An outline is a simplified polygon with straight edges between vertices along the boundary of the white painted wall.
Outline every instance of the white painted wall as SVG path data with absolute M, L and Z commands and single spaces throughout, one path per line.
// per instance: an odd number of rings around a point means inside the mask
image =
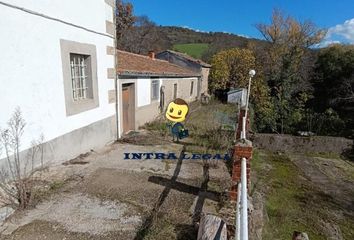
M 138 78 L 136 82 L 137 84 L 137 107 L 139 107 L 147 105 L 151 103 L 151 79 L 149 78 Z
M 2 0 L 0 1 L 15 5 L 56 18 L 79 25 L 104 33 L 105 31 L 105 19 L 112 21 L 113 17 L 111 14 L 105 18 L 101 17 L 108 15 L 105 13 L 109 13 L 107 4 L 104 4 L 104 0 Z
M 0 51 L 1 55 L 0 60 L 0 127 L 4 127 L 16 107 L 20 106 L 27 124 L 23 140 L 22 149 L 29 147 L 30 141 L 43 133 L 47 141 L 115 114 L 115 104 L 108 104 L 108 89 L 114 89 L 114 80 L 107 79 L 107 68 L 114 67 L 114 57 L 106 55 L 106 46 L 113 46 L 113 39 L 106 36 L 100 35 L 27 13 L 16 9 L 9 8 L 0 4 L 0 14 L 1 18 L 0 25 L 1 38 Z M 99 99 L 99 107 L 82 113 L 67 117 L 65 107 L 62 66 L 61 59 L 60 39 L 96 45 L 97 53 L 97 68 Z M 106 33 L 105 21 L 112 19 L 112 9 L 110 14 L 109 8 L 103 0 L 0 0 L 16 5 L 89 28 L 95 31 Z
M 162 79 L 160 78 L 153 78 L 155 79 L 147 78 L 138 78 L 136 82 L 137 86 L 137 107 L 141 107 L 144 106 L 151 104 L 151 93 L 152 89 L 151 88 L 151 84 L 153 80 L 159 80 L 159 86 L 163 85 L 162 84 Z M 160 95 L 158 95 L 158 97 L 157 101 L 160 101 Z

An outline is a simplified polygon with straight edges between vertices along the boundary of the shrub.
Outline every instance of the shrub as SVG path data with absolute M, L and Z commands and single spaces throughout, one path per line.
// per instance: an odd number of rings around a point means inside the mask
M 26 124 L 22 116 L 22 114 L 19 108 L 17 108 L 8 122 L 6 129 L 0 129 L 0 145 L 5 153 L 6 164 L 2 168 L 0 172 L 0 201 L 6 205 L 11 205 L 21 209 L 26 208 L 30 203 L 33 194 L 32 193 L 34 188 L 35 178 L 34 180 L 35 173 L 43 168 L 43 136 L 41 136 L 39 140 L 32 142 L 32 147 L 28 150 L 27 154 L 23 159 L 23 154 L 20 153 L 21 137 L 23 136 L 24 130 Z M 36 168 L 37 161 L 40 161 L 40 167 Z

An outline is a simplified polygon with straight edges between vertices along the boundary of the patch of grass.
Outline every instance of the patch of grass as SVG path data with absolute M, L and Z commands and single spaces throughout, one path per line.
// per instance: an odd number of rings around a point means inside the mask
M 340 226 L 343 237 L 343 239 L 352 239 L 354 235 L 354 219 L 350 218 L 352 219 L 346 219 L 340 222 L 339 225 Z
M 159 135 L 164 136 L 166 136 L 168 134 L 168 130 L 167 126 L 166 121 L 165 121 L 161 119 L 157 119 L 157 120 L 146 123 L 142 128 L 152 131 L 155 131 L 159 132 Z
M 310 239 L 319 240 L 327 238 L 321 233 L 321 230 L 317 224 L 320 212 L 315 210 L 310 202 L 304 203 L 304 199 L 307 199 L 307 194 L 309 190 L 301 181 L 299 177 L 300 174 L 297 168 L 286 155 L 269 154 L 266 158 L 261 158 L 256 155 L 257 163 L 253 165 L 257 172 L 257 176 L 262 175 L 262 171 L 259 167 L 260 162 L 265 161 L 273 167 L 263 178 L 263 182 L 262 186 L 268 186 L 269 190 L 266 196 L 266 201 L 265 205 L 269 220 L 265 225 L 263 232 L 263 239 L 291 239 L 293 231 L 302 231 L 307 233 Z
M 257 172 L 261 171 L 263 167 L 263 166 L 260 159 L 260 153 L 258 149 L 254 148 L 252 154 L 252 170 L 253 170 Z
M 158 216 L 158 220 L 154 222 L 152 226 L 146 233 L 143 238 L 144 240 L 173 240 L 178 239 L 182 240 L 197 239 L 197 232 L 193 225 L 184 223 L 180 219 L 180 221 L 173 220 L 166 214 L 161 214 Z
M 173 46 L 173 50 L 180 52 L 185 53 L 195 58 L 196 58 L 200 59 L 206 50 L 208 50 L 209 46 L 209 44 L 201 43 L 191 43 L 187 44 L 176 44 Z
M 225 190 L 221 188 L 221 186 L 220 182 L 212 181 L 210 180 L 208 183 L 208 189 L 209 191 L 222 192 Z
M 177 236 L 175 230 L 174 224 L 170 222 L 167 218 L 163 217 L 158 219 L 160 220 L 159 221 L 155 221 L 153 225 L 149 230 L 147 234 L 144 238 L 146 240 L 160 240 L 177 239 Z
M 64 181 L 54 181 L 49 183 L 47 182 L 46 181 L 45 185 L 40 185 L 35 188 L 33 192 L 33 198 L 32 196 L 31 206 L 33 207 L 35 206 L 42 201 L 46 199 L 53 194 L 57 193 L 58 191 L 64 187 L 66 182 Z
M 49 187 L 51 191 L 55 191 L 58 190 L 64 186 L 65 182 L 63 181 L 53 181 L 55 182 L 51 182 L 49 186 Z

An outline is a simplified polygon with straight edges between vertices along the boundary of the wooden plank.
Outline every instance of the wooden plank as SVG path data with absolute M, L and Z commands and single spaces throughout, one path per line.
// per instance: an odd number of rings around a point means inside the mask
M 208 214 L 210 215 L 203 215 L 202 217 L 199 225 L 198 236 L 197 240 L 227 240 L 227 232 L 226 223 L 219 217 L 212 215 Z

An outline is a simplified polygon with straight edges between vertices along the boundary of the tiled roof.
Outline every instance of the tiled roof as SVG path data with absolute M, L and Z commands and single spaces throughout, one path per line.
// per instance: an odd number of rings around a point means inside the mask
M 186 59 L 190 61 L 198 64 L 204 67 L 210 68 L 211 66 L 210 64 L 206 63 L 199 59 L 196 59 L 184 53 L 178 52 L 171 50 L 167 50 L 165 51 L 164 51 L 160 53 L 159 54 L 163 53 L 163 52 L 167 52 L 173 54 L 174 54 L 181 57 Z
M 158 59 L 153 59 L 148 56 L 141 55 L 128 52 L 120 50 L 117 50 L 118 71 L 118 75 L 128 75 L 132 76 L 136 75 L 157 76 L 189 77 L 200 76 L 200 74 L 194 72 L 186 68 L 183 68 L 179 66 L 172 64 L 167 61 Z

